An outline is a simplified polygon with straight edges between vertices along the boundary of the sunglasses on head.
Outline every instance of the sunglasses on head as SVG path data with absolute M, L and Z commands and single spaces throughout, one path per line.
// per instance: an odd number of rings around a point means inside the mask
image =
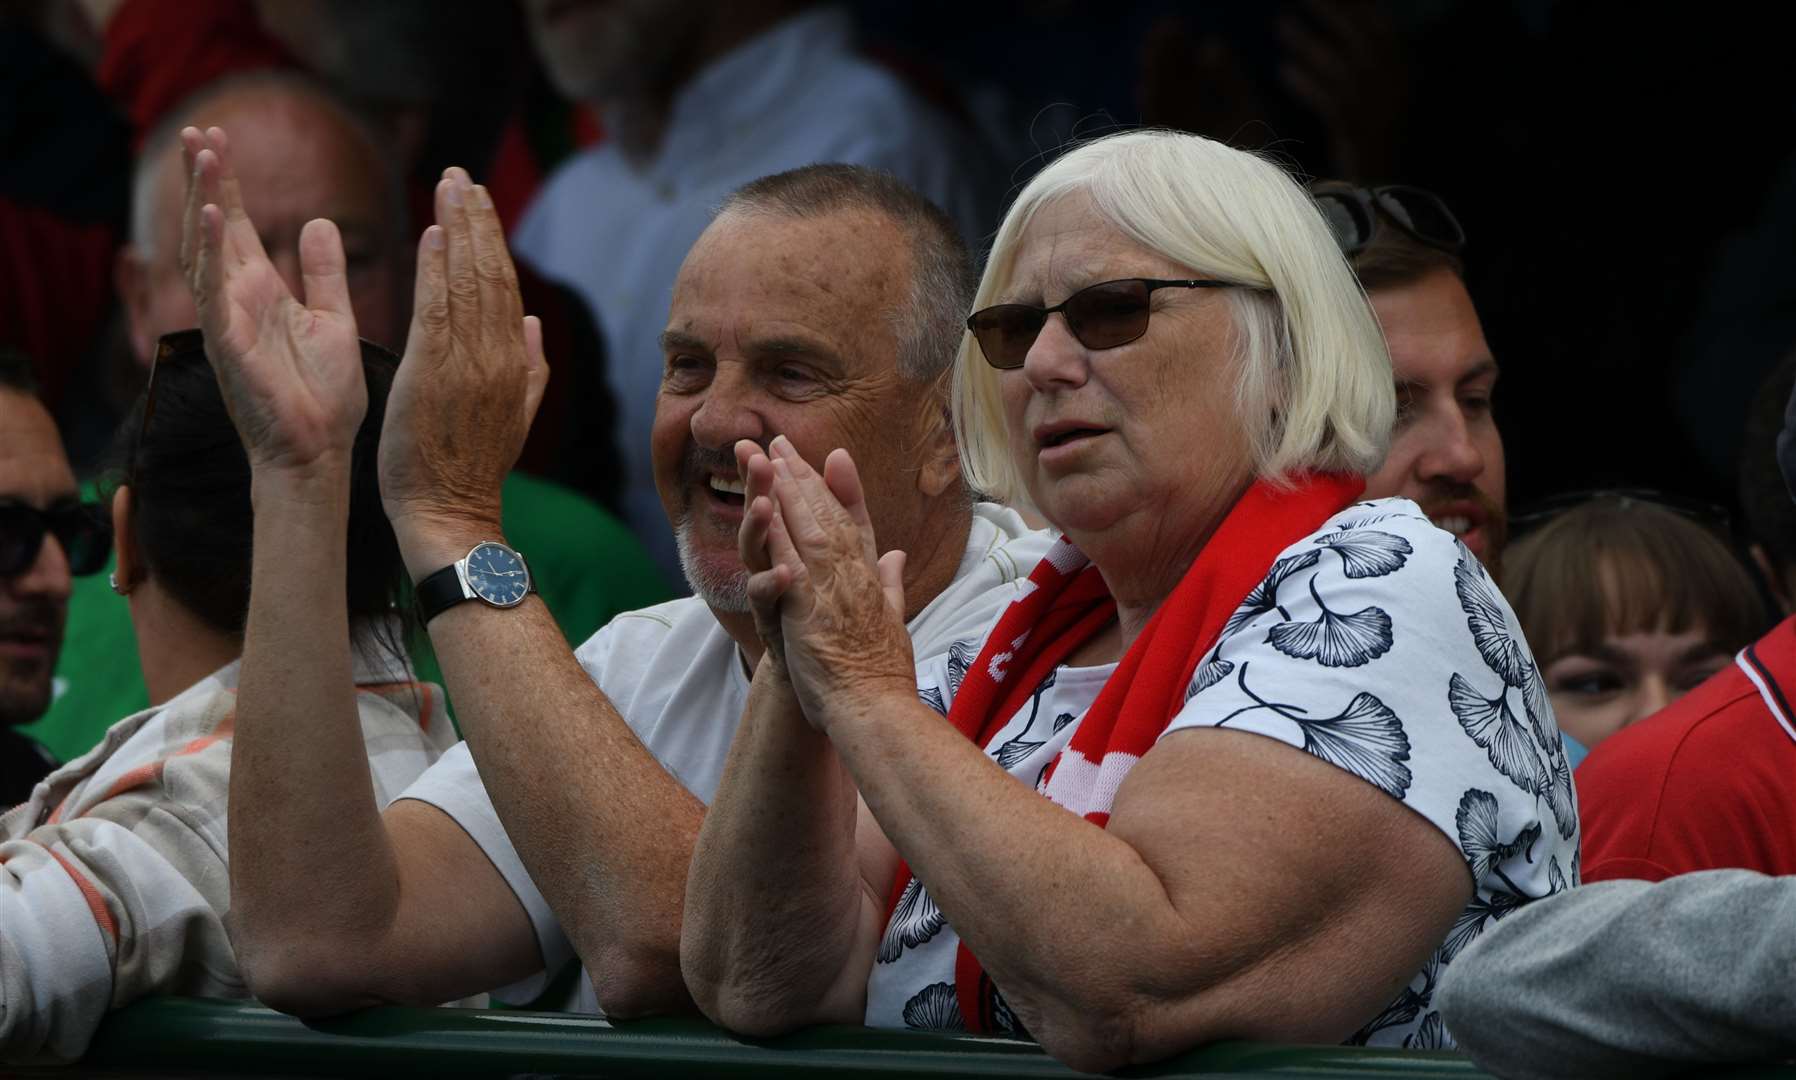
M 73 575 L 87 575 L 100 570 L 106 563 L 110 549 L 111 533 L 99 506 L 93 503 L 67 503 L 44 510 L 18 502 L 0 501 L 0 578 L 14 577 L 27 571 L 38 559 L 46 533 L 54 535 L 63 549 Z
M 145 438 L 155 411 L 158 369 L 171 365 L 194 362 L 206 363 L 203 332 L 195 328 L 165 334 L 159 340 L 152 362 L 146 386 L 142 420 L 138 427 L 126 471 L 126 484 L 136 490 L 139 463 Z M 364 363 L 378 361 L 396 369 L 399 358 L 383 346 L 365 339 L 359 339 Z
M 1344 254 L 1351 258 L 1372 244 L 1380 227 L 1381 218 L 1389 221 L 1419 242 L 1454 255 L 1460 254 L 1465 247 L 1466 236 L 1462 226 L 1438 196 L 1421 188 L 1399 185 L 1366 188 L 1334 182 L 1326 182 L 1313 186 L 1311 193 Z
M 1546 498 L 1509 517 L 1511 538 L 1540 527 L 1565 512 L 1595 501 L 1614 501 L 1623 511 L 1635 504 L 1651 505 L 1673 512 L 1724 538 L 1732 538 L 1732 523 L 1728 510 L 1721 505 L 1646 488 L 1607 488 L 1567 492 Z
M 998 304 L 973 313 L 966 322 L 989 366 L 1002 370 L 1019 369 L 1050 314 L 1062 312 L 1069 331 L 1086 349 L 1099 350 L 1114 348 L 1139 339 L 1145 334 L 1149 323 L 1151 293 L 1161 288 L 1237 288 L 1239 283 L 1208 279 L 1158 279 L 1131 278 L 1096 283 L 1071 294 L 1060 304 L 1046 308 L 1025 304 Z

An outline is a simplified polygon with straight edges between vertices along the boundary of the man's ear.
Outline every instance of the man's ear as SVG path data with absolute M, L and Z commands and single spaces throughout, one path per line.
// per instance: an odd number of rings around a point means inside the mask
M 961 470 L 957 444 L 947 403 L 943 401 L 938 405 L 925 406 L 920 418 L 917 441 L 918 487 L 923 496 L 934 499 L 961 484 Z
M 133 510 L 130 486 L 121 485 L 114 492 L 110 507 L 116 559 L 114 578 L 117 590 L 123 595 L 142 581 L 142 564 L 141 553 L 137 546 L 133 530 Z
M 1778 571 L 1765 548 L 1759 544 L 1755 543 L 1749 546 L 1749 553 L 1774 601 L 1783 615 L 1787 616 L 1793 613 L 1791 585 L 1791 581 Z
M 135 244 L 126 243 L 116 254 L 114 266 L 115 288 L 125 307 L 128 340 L 139 365 L 147 370 L 154 353 L 156 342 L 152 327 L 150 300 L 152 270 L 148 260 Z

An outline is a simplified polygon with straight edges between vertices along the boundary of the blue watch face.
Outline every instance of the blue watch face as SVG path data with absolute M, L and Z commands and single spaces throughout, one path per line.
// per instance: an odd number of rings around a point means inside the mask
M 523 600 L 529 589 L 528 572 L 520 556 L 505 546 L 487 541 L 476 546 L 466 559 L 465 574 L 468 585 L 477 596 L 491 604 L 502 607 L 514 606 Z

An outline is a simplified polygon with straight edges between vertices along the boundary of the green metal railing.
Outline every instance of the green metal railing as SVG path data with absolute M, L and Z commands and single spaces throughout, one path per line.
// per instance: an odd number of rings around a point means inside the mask
M 75 1073 L 65 1068 L 3 1070 L 7 1076 L 152 1078 L 197 1077 L 429 1077 L 433 1080 L 480 1077 L 626 1077 L 719 1076 L 735 1079 L 799 1076 L 1064 1078 L 1078 1076 L 1030 1044 L 1000 1039 L 823 1026 L 773 1040 L 738 1039 L 700 1021 L 664 1019 L 612 1024 L 598 1018 L 565 1014 L 449 1009 L 381 1008 L 310 1023 L 243 1002 L 153 998 L 110 1015 Z M 1127 1070 L 1124 1075 L 1155 1078 L 1204 1077 L 1210 1080 L 1466 1080 L 1487 1075 L 1452 1053 L 1223 1042 L 1157 1065 Z M 1796 1067 L 1728 1071 L 1732 1079 L 1796 1080 Z
M 150 999 L 110 1015 L 79 1067 L 84 1075 L 131 1077 L 401 1077 L 626 1077 L 719 1076 L 744 1079 L 798 1076 L 1063 1078 L 1078 1076 L 1028 1043 L 1002 1039 L 837 1027 L 813 1028 L 774 1040 L 740 1040 L 696 1019 L 665 1019 L 612 1023 L 590 1016 L 498 1010 L 380 1008 L 309 1023 L 249 1003 L 184 999 Z M 1142 1077 L 1340 1078 L 1346 1080 L 1429 1078 L 1467 1080 L 1485 1075 L 1457 1055 L 1336 1047 L 1294 1047 L 1235 1043 L 1210 1046 L 1159 1065 L 1129 1072 Z M 45 1069 L 43 1077 L 68 1076 L 67 1071 Z

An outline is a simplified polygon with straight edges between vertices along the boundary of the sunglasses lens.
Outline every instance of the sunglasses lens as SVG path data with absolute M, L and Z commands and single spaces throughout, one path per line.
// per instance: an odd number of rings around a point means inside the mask
M 110 530 L 102 520 L 98 508 L 91 505 L 83 505 L 68 509 L 53 526 L 66 554 L 72 575 L 86 575 L 94 573 L 105 566 L 110 550 Z
M 1000 370 L 1020 368 L 1045 320 L 1045 314 L 1041 309 L 1025 305 L 1007 304 L 987 308 L 972 314 L 967 323 L 989 365 Z
M 9 577 L 21 573 L 35 561 L 43 536 L 41 519 L 27 509 L 16 507 L 0 507 L 0 575 Z
M 1380 193 L 1380 207 L 1402 226 L 1418 237 L 1439 247 L 1455 250 L 1463 246 L 1465 239 L 1462 227 L 1438 197 L 1429 192 L 1411 188 L 1392 188 Z
M 1316 195 L 1316 201 L 1325 221 L 1343 252 L 1350 254 L 1356 253 L 1364 248 L 1370 239 L 1371 224 L 1360 207 L 1350 200 L 1329 194 Z
M 1086 348 L 1096 350 L 1116 347 L 1138 339 L 1146 332 L 1149 312 L 1149 290 L 1144 282 L 1136 279 L 1103 283 L 1089 287 L 1069 297 L 1064 306 L 1069 328 Z

